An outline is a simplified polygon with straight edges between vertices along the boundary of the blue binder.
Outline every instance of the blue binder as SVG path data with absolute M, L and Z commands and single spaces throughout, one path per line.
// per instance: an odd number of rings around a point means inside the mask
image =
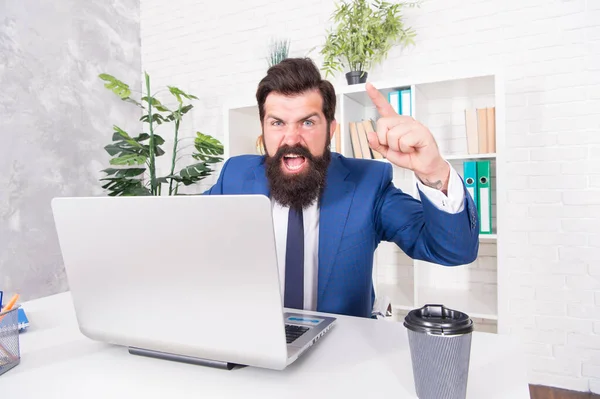
M 400 91 L 392 91 L 388 93 L 388 101 L 396 113 L 400 114 L 400 116 L 402 111 L 401 106 L 401 100 Z
M 400 115 L 412 116 L 412 95 L 411 88 L 402 89 L 393 91 L 388 93 L 388 101 L 392 106 L 395 112 L 396 112 Z
M 477 161 L 465 161 L 463 165 L 464 180 L 467 190 L 471 196 L 476 206 L 478 206 L 478 197 L 477 174 Z
M 401 112 L 400 113 L 401 115 L 412 116 L 412 101 L 411 90 L 412 89 L 408 88 L 400 91 L 400 108 Z

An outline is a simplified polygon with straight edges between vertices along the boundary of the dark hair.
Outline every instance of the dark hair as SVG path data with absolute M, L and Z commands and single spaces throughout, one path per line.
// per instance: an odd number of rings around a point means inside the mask
M 273 92 L 288 96 L 301 94 L 311 90 L 319 90 L 323 101 L 322 110 L 325 117 L 329 125 L 335 119 L 336 99 L 335 90 L 333 86 L 329 81 L 322 79 L 319 70 L 313 61 L 309 58 L 287 58 L 268 69 L 267 74 L 260 82 L 257 89 L 256 96 L 259 108 L 259 112 L 261 124 L 264 122 L 265 113 L 264 104 L 268 95 Z

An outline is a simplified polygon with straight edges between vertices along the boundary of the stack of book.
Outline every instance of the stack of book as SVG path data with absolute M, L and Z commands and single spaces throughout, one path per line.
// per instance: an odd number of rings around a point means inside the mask
M 468 154 L 481 154 L 496 153 L 496 147 L 495 114 L 495 107 L 489 107 L 487 108 L 474 108 L 465 110 L 465 122 L 467 141 Z
M 375 122 L 371 119 L 354 122 L 350 122 L 349 125 L 350 136 L 353 153 L 354 158 L 371 159 L 383 159 L 383 156 L 378 152 L 371 149 L 368 143 L 368 134 L 375 131 L 376 127 Z

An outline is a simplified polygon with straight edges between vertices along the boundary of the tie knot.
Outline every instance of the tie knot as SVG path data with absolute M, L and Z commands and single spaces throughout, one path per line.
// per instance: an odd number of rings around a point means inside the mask
M 297 220 L 302 220 L 303 218 L 303 210 L 296 207 L 291 207 L 289 211 L 289 219 L 292 220 L 292 219 Z

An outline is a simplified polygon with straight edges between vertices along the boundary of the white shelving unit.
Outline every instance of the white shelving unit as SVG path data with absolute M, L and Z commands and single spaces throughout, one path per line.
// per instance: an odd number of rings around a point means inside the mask
M 471 71 L 462 75 L 434 76 L 416 76 L 371 83 L 387 97 L 388 92 L 411 87 L 412 116 L 428 127 L 435 137 L 444 158 L 448 160 L 462 177 L 464 161 L 486 159 L 491 161 L 492 212 L 492 234 L 480 234 L 480 249 L 477 260 L 471 264 L 454 267 L 447 267 L 410 259 L 393 243 L 382 242 L 376 252 L 373 275 L 377 296 L 389 296 L 395 310 L 401 315 L 407 311 L 428 303 L 442 303 L 447 306 L 467 313 L 477 320 L 494 325 L 493 331 L 504 332 L 501 320 L 508 307 L 502 291 L 507 279 L 502 262 L 502 224 L 505 200 L 499 193 L 505 193 L 502 189 L 504 169 L 504 90 L 502 76 L 496 72 L 484 71 Z M 225 157 L 256 152 L 255 142 L 261 131 L 257 106 L 253 97 L 254 93 L 248 93 L 246 99 L 240 98 L 224 107 L 225 143 Z M 348 123 L 368 119 L 376 120 L 379 116 L 366 92 L 364 84 L 336 87 L 337 99 L 336 118 L 341 127 L 341 148 L 334 149 L 347 157 L 352 157 L 353 153 Z M 496 153 L 468 154 L 465 121 L 465 109 L 495 107 Z M 397 187 L 416 197 L 418 193 L 414 173 L 394 166 L 394 182 Z

